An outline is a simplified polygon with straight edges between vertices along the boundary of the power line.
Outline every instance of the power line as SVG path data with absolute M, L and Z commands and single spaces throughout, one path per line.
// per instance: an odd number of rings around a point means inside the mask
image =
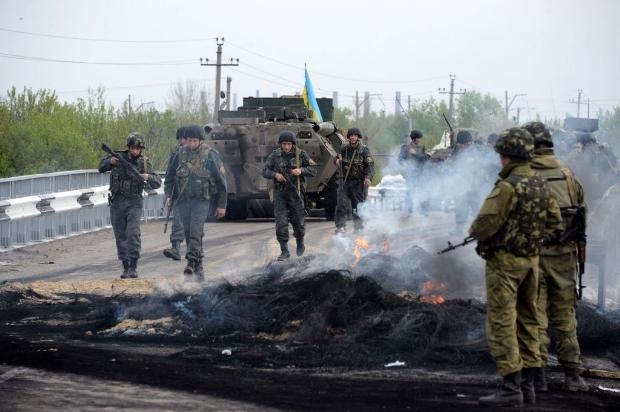
M 93 61 L 68 60 L 64 59 L 49 58 L 34 56 L 29 56 L 0 52 L 0 57 L 9 58 L 18 60 L 51 62 L 76 64 L 99 65 L 124 66 L 165 66 L 186 65 L 195 64 L 197 59 L 192 59 L 169 61 L 141 62 L 115 62 Z
M 187 39 L 158 40 L 135 40 L 113 39 L 87 38 L 84 37 L 68 36 L 49 34 L 32 32 L 22 31 L 4 28 L 0 28 L 0 31 L 8 32 L 32 36 L 71 40 L 99 42 L 122 43 L 174 43 L 195 42 L 199 42 L 216 39 L 214 37 L 209 38 Z

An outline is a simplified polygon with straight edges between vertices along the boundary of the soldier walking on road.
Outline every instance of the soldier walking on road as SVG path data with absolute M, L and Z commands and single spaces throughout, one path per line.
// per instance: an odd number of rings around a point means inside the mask
M 550 340 L 547 332 L 549 324 L 555 338 L 558 361 L 565 371 L 564 389 L 571 391 L 588 391 L 587 383 L 578 375 L 581 364 L 580 348 L 577 336 L 576 306 L 577 302 L 576 287 L 577 245 L 574 240 L 561 244 L 557 240 L 543 246 L 540 255 L 539 294 L 538 305 L 540 349 L 543 365 L 536 377 L 535 384 L 538 391 L 548 391 L 544 368 L 547 363 Z M 554 144 L 549 131 L 542 122 L 529 122 L 522 127 L 534 137 L 535 150 L 531 165 L 533 170 L 546 181 L 551 194 L 557 201 L 561 211 L 566 231 L 574 230 L 575 217 L 568 212 L 576 207 L 585 206 L 585 195 L 582 185 L 575 177 L 570 168 L 558 160 L 554 153 Z
M 145 139 L 141 133 L 133 132 L 128 136 L 126 146 L 128 150 L 117 152 L 118 156 L 109 156 L 102 159 L 99 164 L 99 173 L 110 171 L 110 194 L 109 198 L 110 212 L 110 218 L 116 242 L 118 260 L 122 261 L 123 269 L 120 278 L 137 278 L 137 263 L 140 257 L 141 245 L 140 221 L 143 213 L 143 201 L 142 194 L 144 189 L 158 189 L 161 184 L 161 179 L 154 171 L 147 159 L 142 155 L 142 151 L 145 147 Z M 125 165 L 119 160 L 120 155 L 138 170 L 140 177 L 129 171 Z
M 204 142 L 205 136 L 204 129 L 198 125 L 187 125 L 184 131 L 187 141 L 186 146 L 182 148 L 169 166 L 165 181 L 165 193 L 171 193 L 172 201 L 176 203 L 175 209 L 181 216 L 187 248 L 186 258 L 188 262 L 183 272 L 188 281 L 194 274 L 197 280 L 203 280 L 204 276 L 202 246 L 205 222 L 210 212 L 210 204 L 212 199 L 215 206 L 213 215 L 218 218 L 224 217 L 226 211 L 227 197 L 227 188 L 224 168 L 221 162 L 218 152 L 210 147 Z
M 370 186 L 374 173 L 374 162 L 371 154 L 369 148 L 361 142 L 362 136 L 360 129 L 356 128 L 350 128 L 347 132 L 347 138 L 350 142 L 341 148 L 340 153 L 335 160 L 336 165 L 339 166 L 342 179 L 341 184 L 338 190 L 338 202 L 335 219 L 336 233 L 345 232 L 347 214 L 346 207 L 346 198 L 351 202 L 352 213 L 354 225 L 354 230 L 359 231 L 364 227 L 361 218 L 358 213 L 358 206 L 365 201 L 366 188 Z
M 172 207 L 173 218 L 170 236 L 171 247 L 163 250 L 165 256 L 174 260 L 181 260 L 180 246 L 183 241 L 185 236 L 181 216 L 175 208 L 175 204 L 172 201 L 172 190 L 175 185 L 164 185 L 165 189 L 166 204 L 168 207 Z M 170 154 L 168 162 L 168 169 L 166 172 L 166 177 L 171 173 L 169 169 L 173 163 L 175 158 L 187 143 L 187 138 L 185 134 L 186 127 L 179 127 L 176 133 L 176 137 L 178 144 Z
M 273 199 L 276 230 L 276 237 L 280 245 L 281 253 L 277 260 L 282 261 L 290 258 L 290 253 L 288 248 L 289 232 L 288 226 L 290 221 L 296 241 L 296 256 L 303 256 L 305 249 L 304 239 L 305 235 L 305 208 L 304 204 L 305 178 L 316 176 L 316 171 L 313 162 L 305 151 L 297 148 L 295 135 L 290 131 L 283 131 L 279 134 L 278 141 L 279 147 L 272 152 L 267 159 L 262 172 L 263 177 L 274 180 L 275 186 Z
M 503 378 L 503 383 L 494 394 L 479 398 L 480 405 L 495 406 L 521 406 L 524 402 L 535 403 L 534 376 L 541 363 L 537 310 L 539 253 L 544 237 L 551 237 L 561 226 L 561 215 L 558 205 L 550 195 L 544 181 L 533 172 L 528 163 L 534 148 L 533 137 L 526 131 L 519 128 L 510 128 L 501 133 L 494 147 L 500 155 L 500 160 L 503 167 L 499 174 L 500 178 L 486 199 L 468 232 L 479 242 L 475 250 L 486 262 L 485 274 L 487 297 L 487 340 L 491 353 Z

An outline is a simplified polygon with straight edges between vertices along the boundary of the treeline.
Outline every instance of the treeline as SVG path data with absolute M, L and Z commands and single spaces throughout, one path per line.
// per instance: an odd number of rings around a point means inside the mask
M 175 136 L 177 127 L 181 124 L 191 122 L 203 123 L 209 112 L 190 111 L 180 116 L 169 109 L 162 112 L 154 109 L 136 111 L 131 109 L 126 102 L 121 109 L 105 103 L 104 92 L 100 89 L 92 93 L 89 97 L 72 104 L 60 102 L 53 92 L 46 90 L 35 91 L 28 89 L 19 92 L 13 87 L 0 102 L 0 177 L 4 177 L 69 170 L 96 168 L 99 160 L 104 154 L 100 149 L 102 141 L 119 150 L 124 148 L 127 135 L 134 130 L 145 134 L 147 147 L 145 152 L 157 170 L 164 170 L 171 149 L 176 143 Z
M 120 109 L 105 103 L 104 91 L 99 89 L 90 93 L 89 97 L 71 104 L 60 102 L 54 92 L 43 90 L 36 91 L 25 89 L 19 92 L 14 88 L 8 91 L 5 97 L 0 98 L 0 177 L 4 177 L 69 170 L 96 168 L 100 157 L 104 155 L 100 148 L 102 141 L 117 149 L 124 149 L 126 136 L 133 131 L 145 133 L 147 148 L 146 153 L 156 170 L 164 170 L 171 149 L 176 143 L 174 138 L 178 125 L 190 123 L 205 124 L 210 117 L 209 109 L 199 97 L 205 91 L 190 83 L 173 87 L 170 100 L 165 110 L 133 110 L 126 101 Z M 335 109 L 334 122 L 341 130 L 353 126 L 362 128 L 369 138 L 369 145 L 374 153 L 390 153 L 407 140 L 410 124 L 424 132 L 424 144 L 429 148 L 438 142 L 446 126 L 443 114 L 449 114 L 445 102 L 430 98 L 423 101 L 415 101 L 409 109 L 397 115 L 374 111 L 357 119 L 349 108 Z M 469 90 L 456 101 L 452 127 L 469 127 L 478 129 L 483 137 L 513 125 L 513 121 L 506 117 L 502 103 L 493 97 Z M 620 106 L 610 111 L 597 113 L 601 127 L 596 136 L 611 145 L 617 153 L 620 148 Z M 546 121 L 550 127 L 562 127 L 562 119 Z

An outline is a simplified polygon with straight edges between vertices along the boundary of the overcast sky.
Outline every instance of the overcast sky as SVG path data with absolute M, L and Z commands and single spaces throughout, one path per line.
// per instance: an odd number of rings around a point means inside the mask
M 395 92 L 400 90 L 404 107 L 409 95 L 413 102 L 432 97 L 444 100 L 448 95 L 438 93 L 439 88 L 449 89 L 451 74 L 456 76 L 455 88 L 489 93 L 503 102 L 505 90 L 513 101 L 512 109 L 521 108 L 521 120 L 530 120 L 536 116 L 564 118 L 565 113 L 577 115 L 578 89 L 582 89 L 581 117 L 586 117 L 588 98 L 592 118 L 598 110 L 620 106 L 620 1 L 616 0 L 412 0 L 302 1 L 96 0 L 0 0 L 0 91 L 3 96 L 11 86 L 53 89 L 63 101 L 87 96 L 87 89 L 104 86 L 108 100 L 117 107 L 130 94 L 134 107 L 151 102 L 162 109 L 174 83 L 199 80 L 212 94 L 215 87 L 215 67 L 201 66 L 198 58 L 216 59 L 216 37 L 224 37 L 223 59 L 240 59 L 239 67 L 223 67 L 223 88 L 226 76 L 232 76 L 232 89 L 240 103 L 245 96 L 299 93 L 304 83 L 304 63 L 308 68 L 317 97 L 332 97 L 333 91 L 339 92 L 339 105 L 352 107 L 355 91 L 372 93 L 372 110 L 395 111 Z

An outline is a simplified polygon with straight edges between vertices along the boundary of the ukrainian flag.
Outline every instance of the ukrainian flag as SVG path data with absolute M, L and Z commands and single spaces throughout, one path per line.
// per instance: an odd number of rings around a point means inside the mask
M 304 105 L 309 109 L 311 118 L 317 122 L 323 122 L 322 117 L 311 82 L 306 67 L 305 69 L 305 83 L 304 88 L 302 92 L 302 96 L 304 101 Z

